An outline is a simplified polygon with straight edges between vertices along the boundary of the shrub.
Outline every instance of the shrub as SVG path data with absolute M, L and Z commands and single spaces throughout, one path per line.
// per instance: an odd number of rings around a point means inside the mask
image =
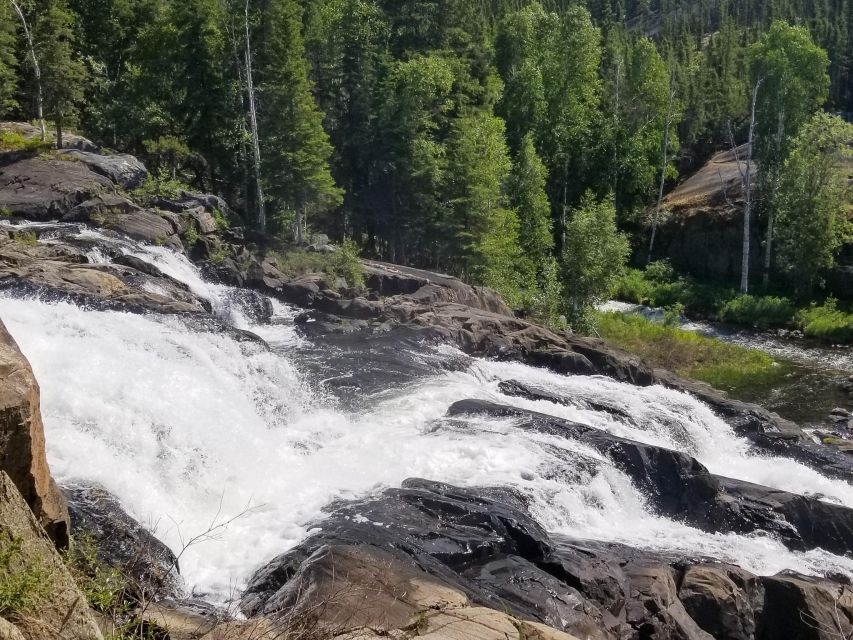
M 839 342 L 853 342 L 853 313 L 849 313 L 839 309 L 835 299 L 829 298 L 822 307 L 814 304 L 807 308 L 800 311 L 797 316 L 797 322 L 807 336 L 813 337 L 823 340 Z
M 14 240 L 18 242 L 27 246 L 36 246 L 38 243 L 38 239 L 35 233 L 26 231 L 20 231 L 14 235 Z
M 343 278 L 352 286 L 357 287 L 363 286 L 364 280 L 363 267 L 359 255 L 359 251 L 356 243 L 351 238 L 345 238 L 336 252 L 332 254 L 330 262 L 334 273 Z
M 27 561 L 22 554 L 22 539 L 15 537 L 4 537 L 0 543 L 0 617 L 14 618 L 27 613 L 35 606 L 42 597 L 46 596 L 50 587 L 50 577 L 40 562 Z
M 350 239 L 345 239 L 334 253 L 309 252 L 300 248 L 287 251 L 269 253 L 270 257 L 274 258 L 279 269 L 285 274 L 292 277 L 308 273 L 324 273 L 332 276 L 344 278 L 350 286 L 361 287 L 364 283 L 363 267 L 360 260 L 356 243 Z
M 192 249 L 198 241 L 200 237 L 194 221 L 191 221 L 188 225 L 186 230 L 181 237 L 183 243 L 187 249 Z
M 230 227 L 230 223 L 228 219 L 222 211 L 218 208 L 213 208 L 212 216 L 215 222 L 217 229 L 222 230 L 228 229 Z
M 724 303 L 717 317 L 724 322 L 748 325 L 764 329 L 775 327 L 783 327 L 789 325 L 794 320 L 795 308 L 791 301 L 785 297 L 763 296 L 746 295 L 738 296 Z

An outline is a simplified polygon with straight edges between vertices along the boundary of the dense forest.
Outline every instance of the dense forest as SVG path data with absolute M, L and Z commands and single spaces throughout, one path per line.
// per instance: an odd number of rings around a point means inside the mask
M 365 255 L 445 270 L 499 289 L 512 303 L 546 315 L 577 313 L 631 254 L 644 255 L 659 193 L 719 150 L 755 135 L 755 157 L 762 165 L 756 214 L 762 221 L 781 206 L 786 184 L 796 184 L 795 161 L 786 175 L 786 158 L 799 148 L 800 177 L 804 171 L 802 128 L 832 129 L 825 150 L 850 133 L 830 119 L 824 128 L 809 119 L 819 110 L 844 114 L 853 111 L 853 0 L 246 0 L 0 0 L 0 118 L 34 120 L 41 107 L 52 130 L 74 129 L 109 148 L 138 154 L 154 170 L 161 188 L 180 182 L 225 196 L 254 228 L 299 241 L 316 231 L 353 239 Z M 808 279 L 827 266 L 845 231 L 828 212 L 824 262 L 789 272 Z M 780 213 L 779 242 L 798 242 Z M 814 202 L 797 202 L 788 207 L 811 211 Z

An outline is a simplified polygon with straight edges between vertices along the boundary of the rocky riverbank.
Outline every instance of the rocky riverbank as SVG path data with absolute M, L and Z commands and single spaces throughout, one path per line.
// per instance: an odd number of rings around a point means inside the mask
M 92 544 L 97 562 L 124 575 L 130 585 L 125 622 L 160 637 L 221 639 L 427 637 L 436 639 L 575 638 L 835 638 L 853 633 L 853 594 L 844 575 L 816 578 L 786 573 L 762 577 L 710 558 L 654 552 L 612 543 L 565 538 L 545 532 L 522 494 L 502 487 L 457 487 L 417 479 L 367 498 L 331 505 L 317 532 L 258 571 L 238 600 L 244 620 L 187 597 L 178 578 L 180 559 L 125 513 L 119 502 L 98 486 L 73 485 L 59 493 L 47 469 L 35 376 L 9 333 L 0 331 L 4 423 L 0 429 L 0 469 L 7 474 L 0 504 L 18 515 L 0 524 L 0 534 L 35 542 L 43 537 L 21 506 L 23 500 L 60 549 L 67 545 L 69 533 Z M 451 344 L 472 357 L 521 362 L 563 374 L 606 377 L 639 386 L 660 385 L 689 393 L 708 405 L 760 454 L 784 455 L 845 483 L 853 477 L 853 459 L 836 447 L 816 444 L 795 425 L 755 405 L 737 402 L 708 387 L 657 369 L 599 340 L 557 332 L 516 317 L 497 295 L 449 276 L 365 260 L 363 285 L 324 273 L 288 275 L 281 259 L 236 227 L 223 231 L 215 219 L 232 216 L 223 202 L 205 194 L 132 195 L 147 173 L 133 157 L 103 155 L 85 146 L 40 156 L 0 158 L 0 207 L 8 219 L 0 235 L 0 288 L 15 296 L 32 296 L 99 309 L 170 315 L 262 344 L 262 338 L 237 330 L 191 287 L 126 250 L 127 237 L 170 251 L 186 252 L 209 277 L 242 288 L 242 308 L 260 320 L 272 316 L 270 297 L 301 308 L 296 324 L 307 341 L 347 351 L 376 339 L 391 344 Z M 644 493 L 653 511 L 713 534 L 768 534 L 795 552 L 821 549 L 843 556 L 853 555 L 853 511 L 816 496 L 804 496 L 714 475 L 691 455 L 615 436 L 587 425 L 481 400 L 453 403 L 446 420 L 464 432 L 468 416 L 509 418 L 530 437 L 571 438 L 613 465 Z M 76 626 L 41 636 L 15 617 L 14 623 L 27 640 L 44 637 L 97 638 L 91 619 L 111 634 L 110 621 L 82 604 L 71 587 L 61 587 L 84 612 Z M 508 378 L 499 387 L 504 396 L 582 408 L 586 400 L 560 395 Z M 594 410 L 633 420 L 618 407 L 599 402 Z M 57 626 L 56 619 L 36 608 L 28 615 Z M 54 561 L 47 570 L 65 576 Z M 0 626 L 0 638 L 17 636 Z M 575 460 L 562 461 L 569 473 Z

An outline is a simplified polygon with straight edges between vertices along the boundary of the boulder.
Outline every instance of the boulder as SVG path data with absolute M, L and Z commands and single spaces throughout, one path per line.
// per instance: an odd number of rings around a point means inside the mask
M 0 469 L 8 475 L 30 507 L 37 520 L 58 546 L 63 547 L 67 545 L 69 520 L 65 501 L 51 476 L 46 457 L 44 431 L 40 410 L 40 390 L 29 363 L 4 325 L 0 321 Z
M 760 637 L 766 639 L 783 638 L 815 640 L 834 640 L 853 637 L 853 588 L 821 579 L 783 574 L 762 580 L 766 593 Z
M 5 472 L 0 471 L 0 555 L 4 560 L 0 572 L 5 573 L 4 579 L 11 581 L 25 575 L 31 578 L 20 582 L 27 584 L 29 604 L 25 610 L 7 613 L 26 640 L 43 640 L 47 638 L 62 638 L 66 640 L 104 640 L 86 600 L 56 550 L 52 541 L 48 538 L 14 484 Z
M 111 182 L 125 190 L 132 190 L 142 185 L 148 176 L 148 172 L 143 163 L 133 156 L 125 154 L 108 155 L 75 149 L 59 150 L 58 156 L 67 161 L 75 161 L 83 164 L 95 173 L 105 177 Z
M 115 191 L 115 184 L 107 177 L 94 171 L 87 165 L 81 162 L 36 157 L 23 159 L 0 168 L 0 209 L 8 210 L 14 216 L 38 221 L 58 219 L 70 212 L 74 207 L 103 193 Z
M 159 601 L 168 598 L 180 598 L 183 594 L 183 585 L 179 575 L 178 559 L 170 549 L 124 511 L 117 499 L 103 488 L 85 485 L 70 485 L 62 488 L 68 504 L 71 520 L 71 532 L 76 544 L 91 545 L 100 564 L 117 570 L 125 577 L 135 598 L 146 603 Z
M 751 640 L 756 637 L 757 625 L 762 616 L 764 603 L 764 587 L 760 579 L 736 567 L 717 564 L 702 564 L 688 567 L 681 579 L 678 596 L 687 612 L 703 630 L 720 640 Z

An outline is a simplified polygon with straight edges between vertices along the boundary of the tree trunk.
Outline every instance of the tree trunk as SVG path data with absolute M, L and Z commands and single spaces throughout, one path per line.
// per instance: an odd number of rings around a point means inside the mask
M 663 159 L 657 204 L 653 221 L 647 260 L 647 264 L 652 261 L 654 246 L 664 192 L 667 165 L 669 160 L 668 155 L 668 148 L 673 115 L 673 106 L 675 94 L 675 85 L 673 76 L 671 74 L 670 81 L 670 87 L 664 139 L 662 153 Z
M 251 44 L 249 24 L 249 0 L 245 2 L 245 73 L 249 106 L 255 176 L 257 205 L 257 213 L 258 227 L 262 232 L 266 230 L 267 221 L 266 217 L 265 204 L 261 174 L 261 159 L 254 84 L 253 77 Z
M 751 232 L 752 158 L 755 128 L 756 124 L 756 106 L 758 92 L 763 79 L 759 79 L 754 87 L 752 96 L 750 125 L 747 149 L 746 173 L 741 172 L 741 180 L 745 198 L 744 211 L 743 238 L 741 281 L 740 290 L 742 294 L 747 294 L 749 290 L 749 275 L 751 244 Z M 731 143 L 740 170 L 740 161 L 737 154 L 733 137 Z
M 63 137 L 62 118 L 61 114 L 57 115 L 55 120 L 56 130 L 56 149 L 63 149 Z
M 16 11 L 21 21 L 32 59 L 37 90 L 37 115 L 40 125 L 42 141 L 46 141 L 46 127 L 43 112 L 43 96 L 41 80 L 41 73 L 31 33 L 23 12 L 20 6 L 16 0 L 11 0 L 11 4 Z

